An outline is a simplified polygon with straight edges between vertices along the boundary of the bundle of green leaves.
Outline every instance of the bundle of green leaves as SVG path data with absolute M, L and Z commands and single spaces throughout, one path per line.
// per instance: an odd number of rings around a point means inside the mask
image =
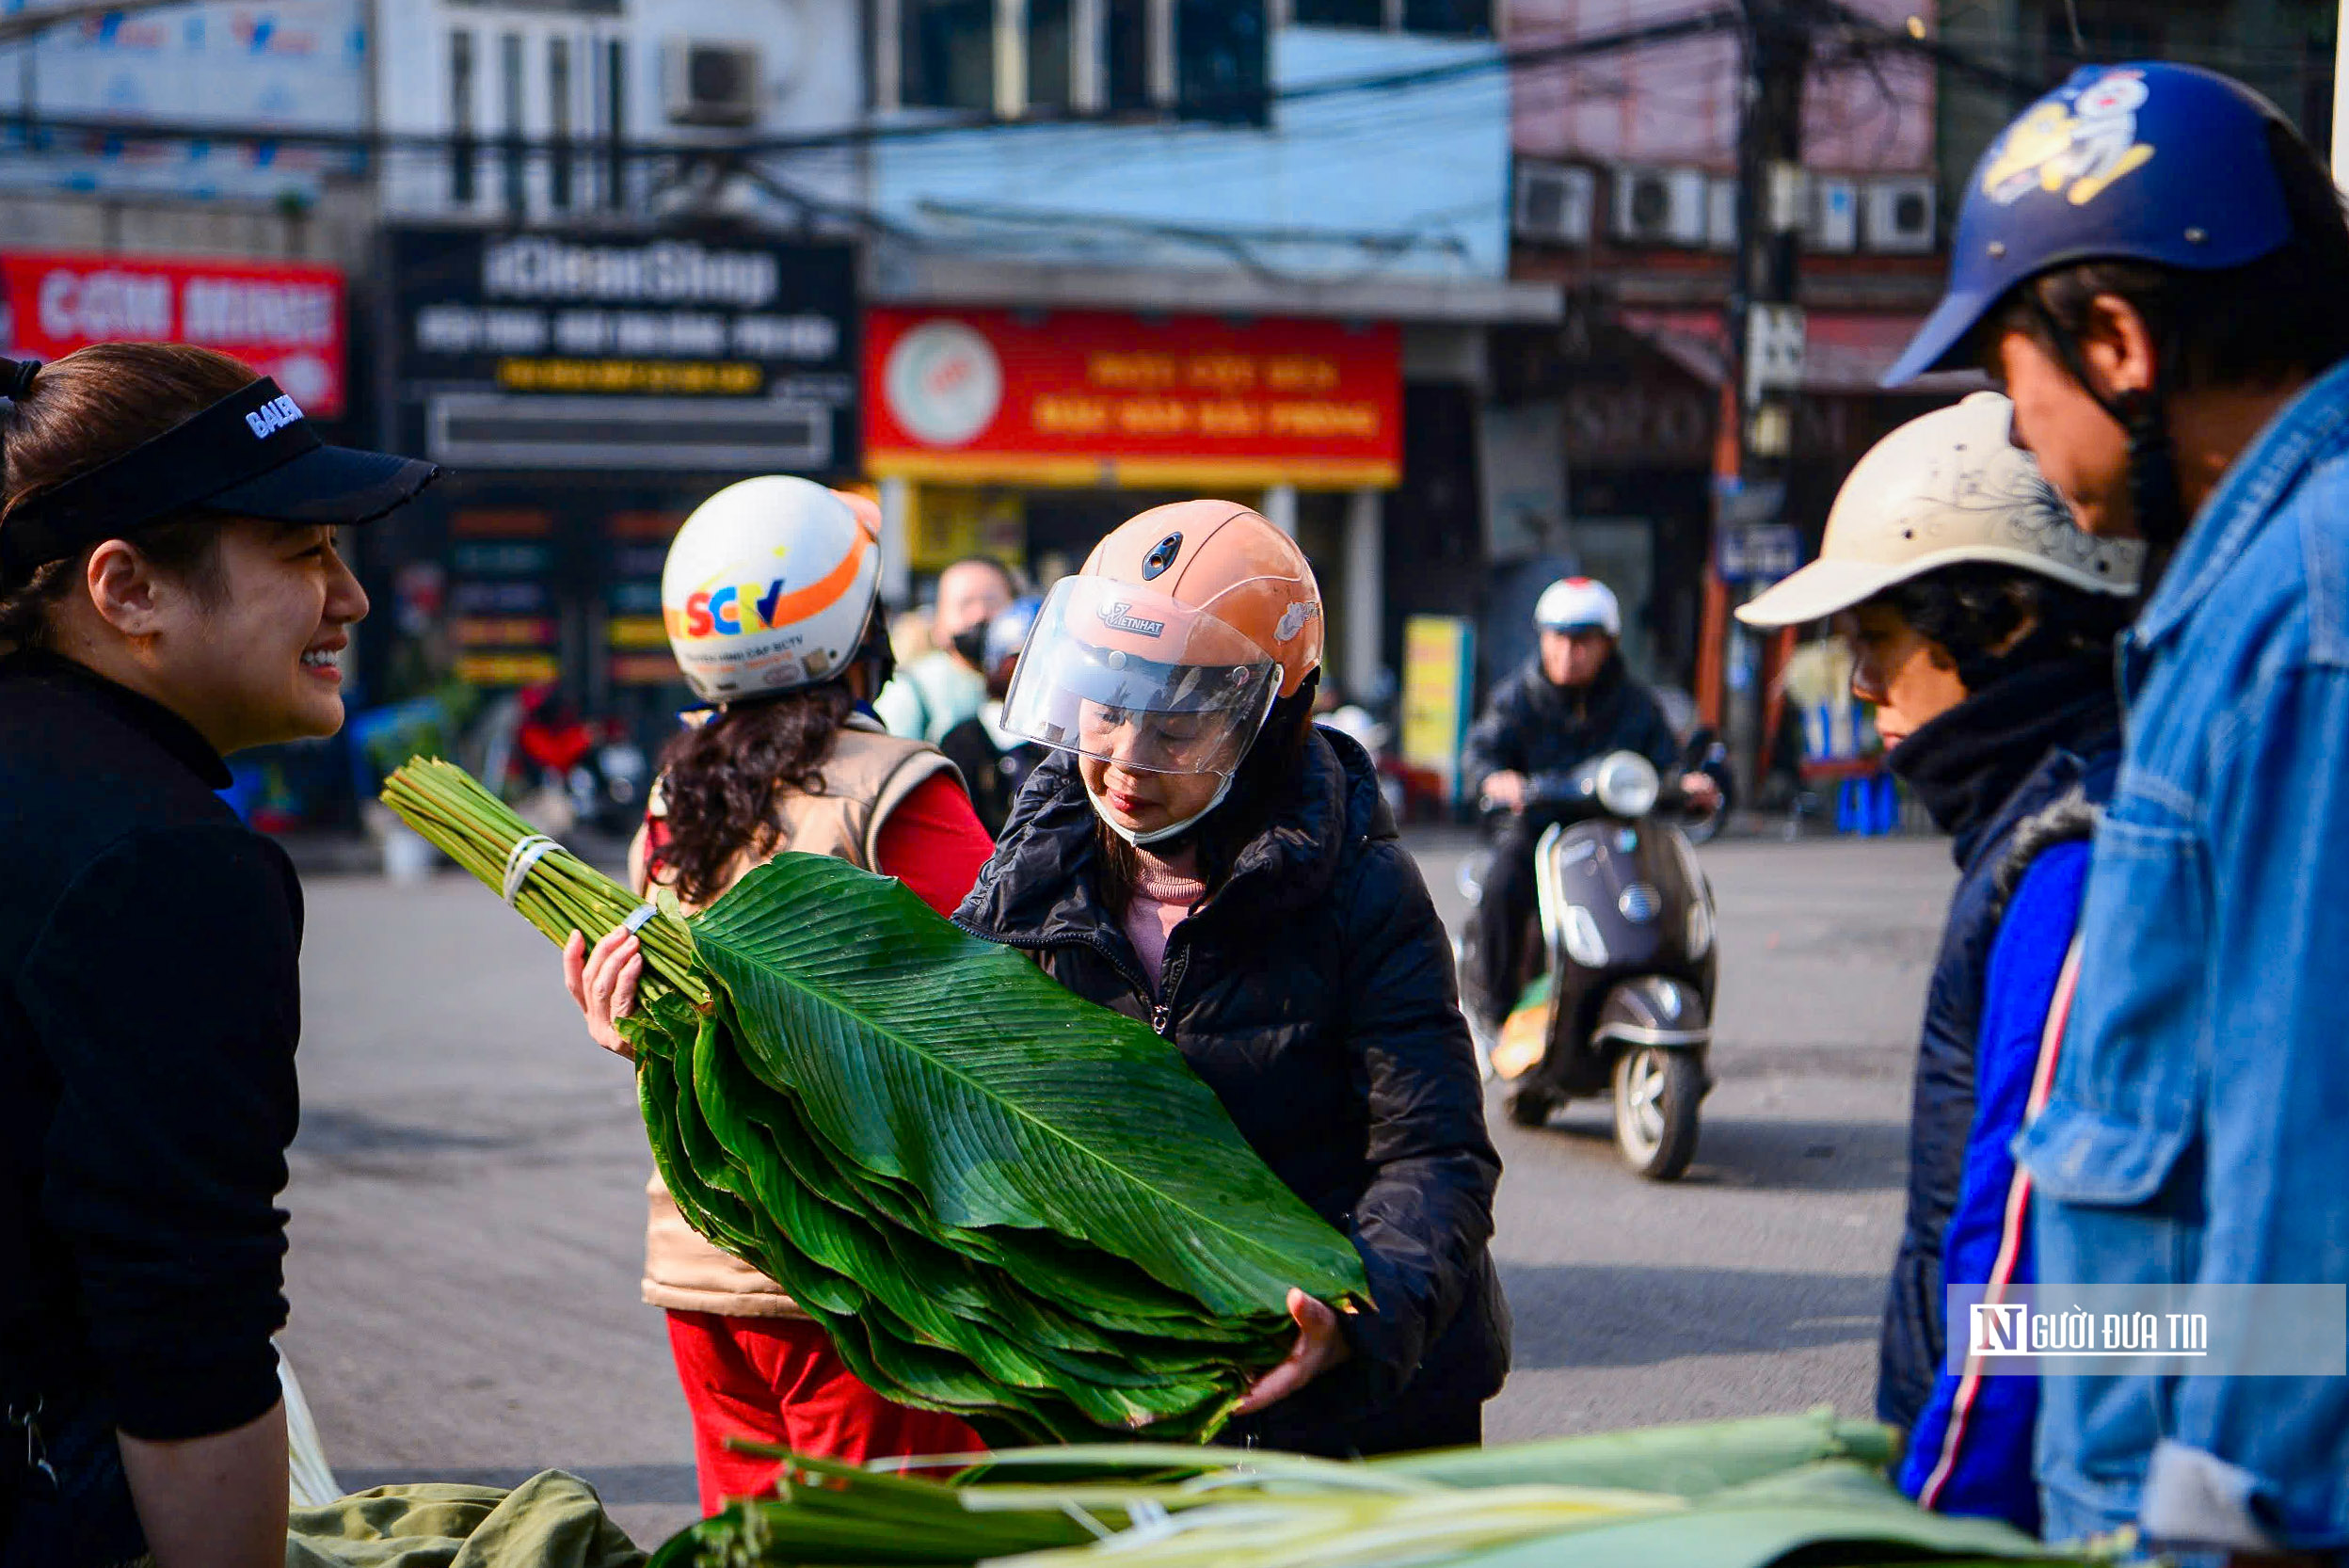
M 2079 1565 L 2084 1558 L 2047 1548 L 2002 1522 L 1928 1514 L 1896 1493 L 1881 1471 L 1896 1448 L 1891 1430 L 1816 1413 L 1675 1426 L 1348 1464 L 1285 1454 L 1135 1445 L 1033 1448 L 993 1456 L 941 1480 L 741 1445 L 779 1460 L 772 1495 L 740 1501 L 673 1538 L 655 1554 L 650 1568 L 776 1568 L 813 1563 L 896 1568 L 1405 1568 L 1474 1563 L 1478 1568 L 1610 1568 L 1632 1562 L 1680 1568 L 1758 1568 L 1776 1562 Z
M 1284 1304 L 1292 1286 L 1349 1310 L 1366 1304 L 1360 1256 L 1259 1160 L 1173 1047 L 1143 1025 L 1071 996 L 1015 951 L 961 933 L 898 883 L 825 856 L 783 854 L 689 919 L 666 908 L 641 920 L 647 962 L 639 1009 L 622 1025 L 636 1052 L 640 1098 L 659 1174 L 695 1229 L 779 1282 L 825 1330 L 851 1370 L 889 1398 L 1036 1441 L 1075 1441 L 1113 1430 L 1200 1442 L 1222 1427 L 1250 1381 L 1283 1357 L 1296 1334 Z M 388 783 L 386 804 L 555 939 L 611 930 L 640 903 L 566 851 L 534 843 L 530 828 L 457 767 L 413 760 Z

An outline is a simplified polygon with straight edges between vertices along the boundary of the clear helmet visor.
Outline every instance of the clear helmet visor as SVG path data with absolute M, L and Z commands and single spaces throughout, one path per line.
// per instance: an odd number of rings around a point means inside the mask
M 1216 616 L 1150 589 L 1097 578 L 1071 577 L 1055 585 L 1047 596 L 1015 669 L 1003 707 L 1002 728 L 1016 736 L 1139 771 L 1231 776 L 1270 712 L 1281 680 L 1281 666 L 1266 650 Z

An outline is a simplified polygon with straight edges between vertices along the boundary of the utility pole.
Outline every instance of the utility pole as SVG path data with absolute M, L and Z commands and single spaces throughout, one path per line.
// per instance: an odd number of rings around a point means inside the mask
M 1734 371 L 1723 396 L 1724 439 L 1717 446 L 1713 552 L 1706 594 L 1707 672 L 1706 706 L 1718 718 L 1743 799 L 1750 801 L 1766 770 L 1761 729 L 1763 692 L 1761 644 L 1728 614 L 1750 577 L 1792 565 L 1755 558 L 1783 554 L 1782 510 L 1801 373 L 1803 328 L 1797 291 L 1798 257 L 1810 194 L 1801 158 L 1803 91 L 1812 51 L 1810 0 L 1745 0 L 1735 266 L 1727 309 Z

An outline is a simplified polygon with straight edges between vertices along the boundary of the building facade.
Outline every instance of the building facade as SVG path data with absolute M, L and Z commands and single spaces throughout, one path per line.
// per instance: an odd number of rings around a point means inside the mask
M 1442 4 L 1204 4 L 998 0 L 975 7 L 897 0 L 875 31 L 875 118 L 892 130 L 871 149 L 873 208 L 866 384 L 870 465 L 905 552 L 892 561 L 894 580 L 906 583 L 965 552 L 997 552 L 1048 579 L 1124 517 L 1159 501 L 1209 492 L 1257 504 L 1306 546 L 1331 604 L 1333 683 L 1359 696 L 1391 687 L 1405 616 L 1462 588 L 1444 568 L 1474 556 L 1481 491 L 1477 411 L 1485 402 L 1490 328 L 1555 318 L 1557 291 L 1507 279 L 1509 70 L 1483 17 Z M 979 401 L 959 421 L 922 407 L 921 362 Z M 945 109 L 983 107 L 1032 123 L 926 132 Z
M 1496 537 L 1495 563 L 1550 553 L 1532 579 L 1568 562 L 1613 582 L 1627 605 L 1626 655 L 1651 680 L 1695 687 L 1706 645 L 1724 635 L 1718 590 L 1707 619 L 1713 523 L 1723 508 L 1723 424 L 1734 406 L 1728 320 L 1738 236 L 1738 135 L 1745 56 L 1735 29 L 1702 24 L 1709 8 L 1678 0 L 1627 7 L 1613 0 L 1528 0 L 1511 8 L 1510 46 L 1537 62 L 1518 73 L 1515 99 L 1514 273 L 1560 282 L 1571 300 L 1563 328 L 1510 335 L 1506 393 L 1558 426 L 1573 516 L 1559 538 Z M 1938 295 L 1943 262 L 1943 194 L 1937 177 L 1937 77 L 1927 57 L 1895 43 L 1910 24 L 1930 28 L 1934 10 L 1904 0 L 1869 0 L 1851 27 L 1814 36 L 1802 98 L 1801 180 L 1792 191 L 1807 340 L 1787 489 L 1779 512 L 1814 541 L 1836 482 L 1875 436 L 1927 403 L 1880 394 L 1875 383 Z M 1755 648 L 1733 645 L 1726 662 L 1733 684 L 1756 679 Z M 1690 30 L 1663 41 L 1636 41 L 1638 30 L 1681 23 Z M 1489 639 L 1496 653 L 1511 646 L 1510 627 Z

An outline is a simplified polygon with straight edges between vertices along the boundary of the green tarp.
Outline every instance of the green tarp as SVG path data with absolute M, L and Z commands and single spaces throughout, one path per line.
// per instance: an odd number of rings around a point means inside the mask
M 321 1507 L 294 1509 L 290 1516 L 286 1568 L 641 1568 L 647 1558 L 607 1515 L 594 1491 L 585 1482 L 560 1471 L 546 1471 L 511 1491 L 452 1483 L 389 1485 L 346 1496 Z

